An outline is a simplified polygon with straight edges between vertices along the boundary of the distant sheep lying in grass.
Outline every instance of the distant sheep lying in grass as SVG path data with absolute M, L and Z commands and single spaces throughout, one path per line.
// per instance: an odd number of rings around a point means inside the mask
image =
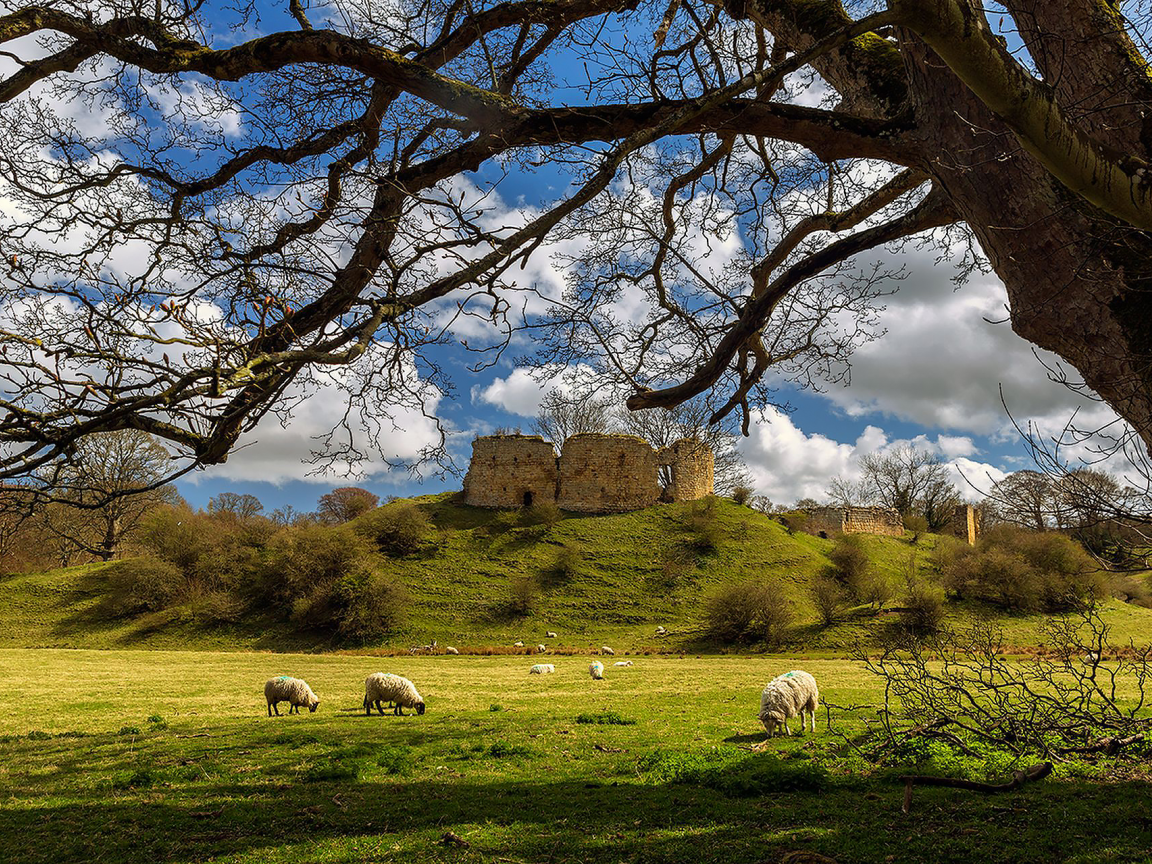
M 589 673 L 594 680 L 603 680 L 604 665 L 599 661 L 593 661 L 589 667 Z
M 272 717 L 273 709 L 278 717 L 278 701 L 287 701 L 290 705 L 287 713 L 299 713 L 300 706 L 304 705 L 308 706 L 310 712 L 315 712 L 320 701 L 305 680 L 287 676 L 278 676 L 267 680 L 264 687 L 264 692 L 268 707 L 268 715 Z
M 616 661 L 613 665 L 617 667 L 629 667 L 633 666 L 633 661 L 629 660 L 624 661 Z
M 611 647 L 607 646 L 602 646 L 600 650 L 601 654 L 610 656 L 614 656 L 615 652 Z
M 549 674 L 555 672 L 555 664 L 535 664 L 529 669 L 529 674 Z
M 513 642 L 513 647 L 521 648 L 524 647 L 524 643 L 522 641 L 518 641 L 514 643 Z
M 798 715 L 801 719 L 801 735 L 805 730 L 805 713 L 810 714 L 812 732 L 815 733 L 815 715 L 819 702 L 819 694 L 816 682 L 812 675 L 804 671 L 794 670 L 782 675 L 769 682 L 762 693 L 759 717 L 765 728 L 768 738 L 772 737 L 778 726 L 783 726 L 786 735 L 791 735 L 787 720 Z
M 376 672 L 368 676 L 365 682 L 365 695 L 363 703 L 366 713 L 370 716 L 373 703 L 380 714 L 384 713 L 382 703 L 387 702 L 394 706 L 394 713 L 404 717 L 402 708 L 407 707 L 415 710 L 418 715 L 425 714 L 425 703 L 413 684 L 410 680 L 401 676 L 389 673 Z
M 554 639 L 558 637 L 557 636 L 556 632 L 552 631 L 547 631 L 546 634 L 546 638 Z
M 458 649 L 452 646 L 446 646 L 445 653 L 451 655 L 458 655 L 459 653 Z

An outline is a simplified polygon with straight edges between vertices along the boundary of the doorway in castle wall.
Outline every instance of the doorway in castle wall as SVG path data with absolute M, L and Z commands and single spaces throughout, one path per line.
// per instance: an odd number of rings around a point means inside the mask
M 530 491 L 525 491 L 523 497 L 523 506 L 528 507 L 532 506 L 533 502 L 533 493 Z

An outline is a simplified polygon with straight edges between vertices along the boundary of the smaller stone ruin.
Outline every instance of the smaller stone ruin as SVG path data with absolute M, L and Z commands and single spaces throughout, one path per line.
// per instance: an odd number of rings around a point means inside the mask
M 963 504 L 956 507 L 944 532 L 955 536 L 971 545 L 975 545 L 979 535 L 981 512 L 971 505 Z
M 565 510 L 590 513 L 617 513 L 643 509 L 662 501 L 695 500 L 713 493 L 714 454 L 705 444 L 685 438 L 657 451 L 641 438 L 629 435 L 586 433 L 568 437 L 558 458 L 551 443 L 538 436 L 514 435 L 482 436 L 473 441 L 473 454 L 464 483 L 464 500 L 468 505 L 491 508 L 516 508 L 550 501 Z
M 808 518 L 804 525 L 804 530 L 817 535 L 827 537 L 837 533 L 849 534 L 864 533 L 891 536 L 903 536 L 904 530 L 903 521 L 897 509 L 885 507 L 814 507 L 806 510 Z

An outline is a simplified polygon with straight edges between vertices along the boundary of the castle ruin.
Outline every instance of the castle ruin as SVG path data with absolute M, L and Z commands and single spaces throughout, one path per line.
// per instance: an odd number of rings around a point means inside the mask
M 499 435 L 478 437 L 473 443 L 473 454 L 464 483 L 464 503 L 486 508 L 513 508 L 547 502 L 569 511 L 592 513 L 619 513 L 646 508 L 662 501 L 682 501 L 703 498 L 713 492 L 714 456 L 705 444 L 686 438 L 658 451 L 641 438 L 629 435 L 586 433 L 568 437 L 558 458 L 552 444 L 539 436 Z
M 889 536 L 903 536 L 905 528 L 898 509 L 885 507 L 816 507 L 805 510 L 808 516 L 803 529 L 819 536 L 829 536 L 839 533 L 847 534 L 858 533 L 879 534 Z
M 804 531 L 825 537 L 840 533 L 846 534 L 863 533 L 891 536 L 903 536 L 905 532 L 903 521 L 897 509 L 882 507 L 815 507 L 806 509 L 808 517 L 804 525 Z M 952 535 L 974 546 L 979 534 L 980 511 L 971 505 L 963 504 L 956 507 L 942 533 Z

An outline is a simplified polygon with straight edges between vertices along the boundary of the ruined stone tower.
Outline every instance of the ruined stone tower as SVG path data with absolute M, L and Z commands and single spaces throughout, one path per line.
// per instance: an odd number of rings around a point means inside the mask
M 685 438 L 657 452 L 643 438 L 627 435 L 587 433 L 568 437 L 558 458 L 551 444 L 539 436 L 505 435 L 478 437 L 473 443 L 473 455 L 464 483 L 464 501 L 469 505 L 493 508 L 514 508 L 544 502 L 555 502 L 561 509 L 590 513 L 617 513 L 646 508 L 660 501 L 694 500 L 713 493 L 713 454 L 706 445 Z M 660 484 L 660 467 L 667 467 L 668 482 Z

